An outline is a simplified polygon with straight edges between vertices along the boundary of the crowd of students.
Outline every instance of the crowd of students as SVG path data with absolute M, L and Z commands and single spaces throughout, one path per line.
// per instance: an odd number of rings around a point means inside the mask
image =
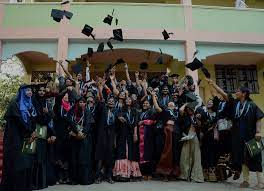
M 259 182 L 254 188 L 259 189 L 264 188 L 261 161 L 261 153 L 251 156 L 244 144 L 252 139 L 261 140 L 261 120 L 264 116 L 262 111 L 250 98 L 250 92 L 248 88 L 242 87 L 237 90 L 234 97 L 226 93 L 211 79 L 206 79 L 212 91 L 212 98 L 206 104 L 195 92 L 196 87 L 192 76 L 180 76 L 176 74 L 166 74 L 149 79 L 146 72 L 135 72 L 135 82 L 130 79 L 128 66 L 124 62 L 125 79 L 118 81 L 115 75 L 115 67 L 110 67 L 102 77 L 90 78 L 89 61 L 85 73 L 86 79 L 79 73 L 75 80 L 59 61 L 67 76 L 58 76 L 55 80 L 48 76 L 45 83 L 26 85 L 21 86 L 17 93 L 17 97 L 12 100 L 5 115 L 6 123 L 4 134 L 4 165 L 1 189 L 8 191 L 25 191 L 41 189 L 57 184 L 86 185 L 106 181 L 110 183 L 148 180 L 153 179 L 166 181 L 181 180 L 200 182 L 208 181 L 213 182 L 224 181 L 231 177 L 235 180 L 239 179 L 241 171 L 243 174 L 243 181 L 240 187 L 249 187 L 249 171 L 255 171 Z

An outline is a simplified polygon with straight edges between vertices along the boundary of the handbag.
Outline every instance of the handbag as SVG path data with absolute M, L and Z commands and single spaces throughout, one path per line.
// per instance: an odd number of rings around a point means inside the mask
M 260 153 L 264 150 L 264 146 L 262 140 L 260 141 L 258 141 L 254 138 L 249 141 L 245 143 L 249 153 L 251 157 L 253 157 Z
M 228 130 L 230 130 L 232 126 L 232 121 L 231 120 L 223 119 L 219 119 L 217 122 L 217 127 L 219 131 Z

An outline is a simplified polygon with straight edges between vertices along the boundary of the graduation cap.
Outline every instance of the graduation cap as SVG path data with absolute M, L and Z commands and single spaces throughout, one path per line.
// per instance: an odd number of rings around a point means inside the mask
M 113 16 L 114 12 L 114 8 L 111 15 L 108 14 L 107 17 L 104 18 L 103 22 L 110 25 L 112 24 Z
M 104 50 L 104 42 L 102 42 L 98 45 L 97 52 L 103 52 Z
M 181 75 L 177 74 L 173 74 L 168 77 L 174 78 L 172 77 L 179 77 Z
M 68 0 L 64 1 L 66 0 L 64 0 L 61 2 L 61 6 L 62 5 L 70 3 L 70 1 Z
M 110 41 L 109 39 L 107 42 L 107 46 L 112 50 L 113 50 L 113 46 L 111 42 Z
M 73 14 L 72 12 L 66 11 L 64 9 L 64 14 L 66 17 L 66 18 L 70 20 L 72 18 Z
M 187 103 L 186 107 L 194 111 L 196 111 L 196 109 L 199 103 L 195 101 Z
M 78 63 L 72 66 L 72 71 L 76 74 L 83 72 L 82 71 L 82 64 L 80 63 Z
M 89 37 L 89 36 L 93 36 L 92 37 L 95 41 L 95 37 L 93 33 L 92 35 L 93 30 L 94 29 L 90 26 L 86 24 L 85 25 L 83 29 L 82 28 L 82 33 Z
M 161 64 L 163 64 L 163 54 L 161 49 L 159 47 L 160 53 L 160 55 L 157 60 L 156 63 Z
M 110 38 L 118 41 L 121 41 L 122 43 L 123 39 L 122 29 L 114 29 L 113 32 L 113 36 L 114 37 Z
M 52 17 L 54 21 L 58 22 L 62 21 L 60 20 L 63 19 L 64 13 L 64 11 L 56 9 L 52 9 L 51 13 L 51 17 Z
M 170 38 L 170 34 L 171 35 L 174 33 L 169 33 L 164 29 L 162 33 L 162 34 L 164 38 L 164 40 L 166 40 Z
M 146 62 L 142 62 L 140 65 L 140 69 L 143 70 L 147 70 L 148 68 L 148 63 Z
M 88 57 L 92 57 L 93 53 L 93 48 L 88 47 L 87 53 Z
M 199 59 L 195 58 L 194 59 L 191 63 L 189 63 L 185 66 L 193 71 L 199 69 L 200 67 L 202 71 L 206 77 L 206 78 L 210 78 L 211 76 L 209 72 L 205 67 L 204 65 Z

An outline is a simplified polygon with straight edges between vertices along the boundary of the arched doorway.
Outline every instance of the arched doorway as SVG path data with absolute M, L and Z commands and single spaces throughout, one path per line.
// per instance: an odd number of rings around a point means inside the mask
M 170 65 L 173 59 L 171 55 L 166 54 L 162 54 L 162 55 L 158 52 L 139 49 L 114 49 L 114 51 L 109 50 L 99 53 L 97 52 L 92 55 L 92 57 L 88 57 L 86 54 L 81 56 L 82 57 L 75 60 L 82 62 L 83 66 L 85 66 L 83 59 L 88 59 L 91 65 L 90 69 L 92 78 L 96 76 L 102 76 L 105 70 L 109 64 L 114 64 L 118 58 L 122 58 L 128 65 L 130 74 L 132 81 L 134 78 L 134 73 L 137 71 L 144 72 L 148 72 L 149 78 L 160 75 L 162 73 L 166 72 L 166 70 Z M 125 79 L 125 73 L 123 64 L 117 67 L 116 75 L 118 80 Z M 141 70 L 139 65 L 143 62 L 148 62 L 148 70 Z M 161 55 L 162 57 L 163 64 L 157 64 L 157 60 Z M 75 63 L 71 63 L 71 65 L 73 64 Z

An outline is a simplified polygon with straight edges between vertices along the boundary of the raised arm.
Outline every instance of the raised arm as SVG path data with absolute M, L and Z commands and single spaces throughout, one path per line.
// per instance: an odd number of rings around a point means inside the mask
M 126 75 L 127 81 L 131 81 L 130 77 L 127 63 L 125 63 L 125 67 L 124 65 Z
M 91 65 L 88 59 L 87 58 L 86 65 L 86 83 L 88 80 L 89 82 L 91 78 L 90 77 L 90 67 Z
M 113 88 L 113 92 L 115 96 L 118 96 L 119 95 L 119 91 L 116 86 L 115 79 L 115 75 L 113 74 L 110 75 L 111 83 L 111 84 Z
M 153 90 L 151 93 L 152 97 L 155 110 L 159 113 L 163 112 L 162 111 L 162 110 L 159 105 L 157 99 L 156 94 Z
M 73 78 L 71 74 L 70 74 L 68 70 L 67 70 L 63 64 L 63 61 L 61 60 L 57 62 L 59 63 L 59 64 L 62 68 L 66 75 L 70 77 L 72 80 Z
M 210 86 L 212 86 L 217 92 L 218 93 L 227 101 L 229 101 L 229 100 L 228 96 L 226 92 L 224 92 L 224 90 L 219 87 L 213 80 L 209 79 L 206 78 L 206 80 Z

